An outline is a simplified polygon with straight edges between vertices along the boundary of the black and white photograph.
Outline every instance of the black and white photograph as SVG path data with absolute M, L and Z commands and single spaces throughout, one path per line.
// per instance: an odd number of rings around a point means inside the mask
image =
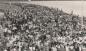
M 24 1 L 22 2 L 29 1 L 86 1 L 86 0 L 0 0 L 1 1 L 7 1 L 5 2 L 10 1 Z
M 31 1 L 29 2 L 1 2 L 0 5 L 0 51 L 86 51 L 86 2 L 84 1 Z

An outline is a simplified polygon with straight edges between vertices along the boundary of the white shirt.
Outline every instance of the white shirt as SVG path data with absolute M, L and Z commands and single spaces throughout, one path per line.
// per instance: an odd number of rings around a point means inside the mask
M 56 47 L 52 47 L 52 49 L 53 51 L 57 51 L 57 48 Z
M 3 51 L 8 51 L 6 49 Z
M 29 47 L 30 51 L 33 51 L 33 48 L 31 47 Z
M 35 50 L 35 47 L 33 47 L 33 50 Z
M 17 51 L 14 47 L 13 51 Z
M 69 51 L 69 46 L 66 46 L 66 51 Z

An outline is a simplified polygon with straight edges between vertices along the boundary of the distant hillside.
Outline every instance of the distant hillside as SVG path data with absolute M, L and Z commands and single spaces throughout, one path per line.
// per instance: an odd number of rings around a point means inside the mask
M 74 15 L 72 11 L 71 14 L 67 13 L 66 13 L 58 8 L 57 9 L 48 7 L 46 6 L 37 5 L 33 4 L 32 4 L 16 3 L 11 3 L 13 4 L 5 4 L 7 5 L 2 4 L 2 7 L 0 4 L 0 12 L 2 12 L 5 14 L 0 15 L 1 19 L 0 17 L 0 38 L 2 46 L 0 47 L 5 47 L 7 48 L 9 46 L 11 47 L 14 46 L 15 41 L 17 44 L 22 42 L 26 45 L 21 45 L 23 48 L 23 46 L 27 48 L 28 48 L 28 44 L 30 46 L 37 45 L 33 42 L 38 41 L 40 41 L 40 39 L 43 44 L 48 41 L 49 38 L 50 44 L 52 44 L 52 42 L 57 42 L 57 41 L 63 44 L 64 42 L 63 40 L 58 39 L 56 38 L 62 37 L 64 38 L 65 37 L 65 42 L 67 43 L 68 43 L 79 37 L 81 37 L 86 36 L 86 32 L 83 32 L 84 28 L 82 30 L 82 22 L 83 22 L 81 18 L 82 17 L 77 16 L 79 15 Z M 9 40 L 10 37 L 13 40 Z M 67 38 L 68 40 L 67 42 L 66 40 Z M 10 42 L 11 42 L 13 43 L 8 43 Z M 10 44 L 8 45 L 6 44 Z M 68 38 L 69 37 L 71 38 Z
M 72 31 L 74 33 L 80 31 L 81 31 L 81 21 L 79 20 L 81 20 L 79 16 L 75 15 L 71 14 L 73 13 L 70 14 L 66 13 L 61 10 L 60 11 L 57 7 L 57 9 L 51 8 L 44 6 L 37 5 L 31 4 L 22 4 L 14 3 L 11 5 L 7 4 L 9 5 L 7 6 L 9 9 L 7 9 L 8 10 L 10 11 L 8 12 L 10 12 L 14 15 L 8 15 L 8 14 L 5 16 L 10 18 L 13 17 L 12 19 L 17 19 L 23 18 L 26 19 L 27 17 L 27 21 L 25 23 L 28 23 L 28 21 L 33 23 L 33 25 L 37 25 L 36 26 L 47 30 L 44 30 L 44 32 L 41 32 L 41 33 L 45 34 L 43 33 L 48 33 L 45 31 L 49 31 L 49 33 L 53 34 L 51 33 L 56 32 L 58 33 L 55 33 L 61 35 L 59 36 L 64 36 L 72 34 Z M 22 23 L 17 23 L 20 25 L 25 24 L 23 22 L 25 21 L 22 19 L 21 20 L 20 22 Z M 5 8 L 3 9 L 5 9 L 5 13 L 6 13 L 6 6 L 5 4 Z M 21 17 L 19 18 L 15 18 L 19 16 L 21 15 Z M 12 22 L 11 19 L 10 21 Z M 39 33 L 40 31 L 41 31 L 40 29 Z

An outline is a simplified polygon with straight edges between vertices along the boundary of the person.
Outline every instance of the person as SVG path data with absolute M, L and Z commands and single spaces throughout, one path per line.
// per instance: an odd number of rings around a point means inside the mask
M 33 46 L 29 47 L 30 51 L 33 51 L 33 47 L 31 47 Z
M 49 51 L 52 51 L 51 47 L 49 47 Z
M 3 51 L 8 51 L 6 49 Z
M 56 46 L 53 46 L 52 49 L 52 51 L 57 51 L 57 50 Z
M 3 51 L 3 47 L 1 45 L 0 47 L 0 51 Z
M 59 51 L 65 51 L 64 45 L 62 44 L 60 44 L 60 48 Z
M 15 47 L 13 50 L 13 51 L 17 51 Z
M 10 47 L 9 48 L 8 46 L 7 51 L 10 51 Z
M 35 51 L 40 51 L 38 45 L 35 46 Z
M 67 44 L 65 47 L 65 51 L 71 51 L 69 49 L 69 45 Z
M 71 44 L 69 50 L 72 51 L 73 51 L 73 46 Z
M 81 51 L 79 49 L 79 45 L 76 41 L 74 44 L 74 51 Z

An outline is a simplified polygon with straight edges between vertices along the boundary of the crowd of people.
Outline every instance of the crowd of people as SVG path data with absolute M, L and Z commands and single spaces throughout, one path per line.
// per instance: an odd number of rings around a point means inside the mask
M 21 4 L 17 3 L 15 4 L 13 3 L 10 7 L 9 9 L 0 9 L 3 10 L 2 14 L 0 14 L 0 42 L 0 51 L 85 51 L 86 49 L 86 37 L 85 32 L 82 28 L 82 24 L 81 17 L 78 16 L 73 14 L 74 13 L 69 14 L 62 11 L 62 10 L 51 8 L 49 8 L 45 6 L 36 5 L 32 4 L 23 4 L 25 3 Z M 16 7 L 14 6 L 18 7 L 17 9 L 11 8 L 14 7 Z M 19 8 L 20 8 L 19 10 L 18 8 Z

